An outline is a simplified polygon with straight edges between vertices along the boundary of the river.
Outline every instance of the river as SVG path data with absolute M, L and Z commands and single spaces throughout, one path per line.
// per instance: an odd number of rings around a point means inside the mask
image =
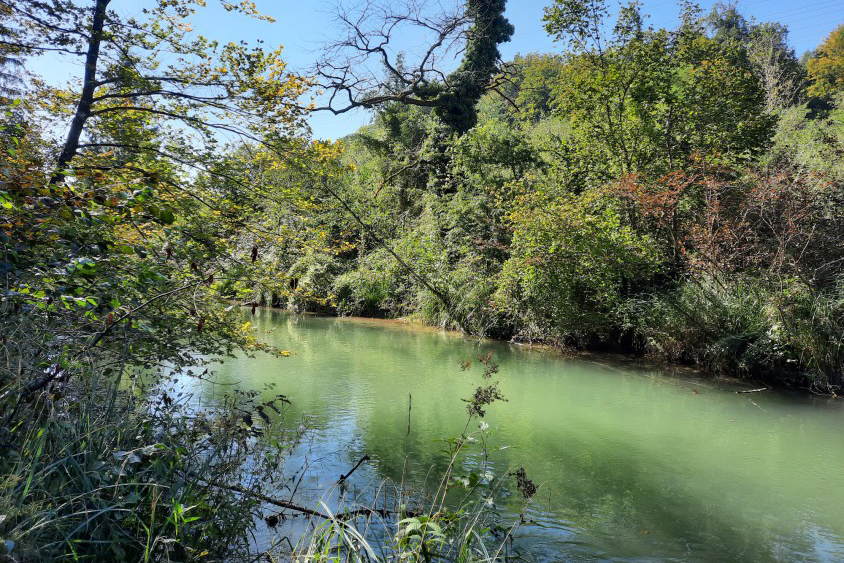
M 844 470 L 844 402 L 784 392 L 735 393 L 745 387 L 613 357 L 568 357 L 552 350 L 485 341 L 481 343 L 452 334 L 385 321 L 298 316 L 261 309 L 252 320 L 263 340 L 292 352 L 290 357 L 239 357 L 216 367 L 216 385 L 194 381 L 192 392 L 207 401 L 230 385 L 257 390 L 270 383 L 292 401 L 286 417 L 292 425 L 304 420 L 311 430 L 290 458 L 290 467 L 308 467 L 295 497 L 298 503 L 316 507 L 321 494 L 365 454 L 371 457 L 349 480 L 349 487 L 363 495 L 385 478 L 421 486 L 448 463 L 441 439 L 459 436 L 466 422 L 466 399 L 481 382 L 481 366 L 463 371 L 459 363 L 492 351 L 500 370 L 495 376 L 506 399 L 487 408 L 491 469 L 500 476 L 520 466 L 540 488 L 527 510 L 516 544 L 536 561 L 819 562 L 844 561 L 844 489 L 838 481 Z M 513 519 L 523 504 L 519 494 L 506 494 L 499 502 L 503 517 Z

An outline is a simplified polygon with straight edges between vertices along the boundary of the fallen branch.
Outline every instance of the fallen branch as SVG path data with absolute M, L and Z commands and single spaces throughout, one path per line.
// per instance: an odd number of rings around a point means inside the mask
M 364 455 L 350 471 L 346 475 L 341 475 L 337 483 L 341 484 L 356 471 L 363 462 L 371 460 L 368 455 Z
M 735 391 L 739 394 L 750 393 L 760 392 L 770 389 L 768 388 L 760 388 L 756 389 Z
M 247 489 L 238 485 L 230 485 L 212 481 L 202 480 L 206 483 L 211 486 L 224 489 L 251 497 L 276 506 L 309 515 L 325 519 L 331 519 L 330 516 L 321 512 L 283 500 L 276 499 L 255 491 Z
M 370 516 L 377 515 L 384 517 L 389 517 L 392 513 L 384 509 L 361 508 L 332 516 L 288 501 L 276 499 L 260 493 L 245 488 L 238 485 L 231 485 L 203 480 L 208 485 L 232 491 L 237 493 L 246 495 L 281 508 L 292 510 L 299 513 L 328 520 L 345 520 L 364 515 Z

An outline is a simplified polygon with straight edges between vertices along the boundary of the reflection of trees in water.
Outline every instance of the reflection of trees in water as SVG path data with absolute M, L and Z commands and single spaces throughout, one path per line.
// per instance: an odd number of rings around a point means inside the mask
M 527 526 L 521 531 L 537 551 L 577 560 L 593 560 L 601 554 L 689 561 L 789 561 L 799 552 L 802 561 L 820 561 L 817 522 L 835 522 L 834 494 L 825 499 L 812 492 L 818 480 L 795 481 L 788 491 L 768 489 L 801 469 L 788 456 L 811 459 L 810 438 L 824 441 L 830 418 L 821 410 L 806 412 L 790 403 L 786 410 L 763 411 L 737 395 L 710 393 L 704 383 L 701 395 L 689 393 L 690 383 L 614 373 L 593 364 L 569 362 L 561 374 L 559 357 L 511 351 L 503 344 L 484 344 L 480 349 L 459 338 L 438 333 L 321 318 L 293 317 L 271 311 L 260 311 L 251 320 L 272 343 L 294 352 L 291 358 L 231 361 L 220 370 L 220 381 L 234 382 L 247 376 L 253 389 L 271 381 L 294 401 L 287 413 L 292 424 L 310 412 L 325 441 L 307 455 L 322 456 L 328 449 L 340 451 L 311 468 L 322 475 L 310 484 L 328 485 L 366 453 L 375 460 L 359 473 L 357 485 L 388 480 L 436 486 L 449 461 L 442 439 L 458 436 L 466 421 L 464 398 L 472 394 L 479 370 L 470 375 L 460 371 L 459 362 L 493 348 L 501 367 L 502 389 L 510 402 L 490 408 L 491 443 L 515 448 L 492 453 L 491 460 L 499 477 L 515 466 L 525 466 L 530 477 L 542 486 L 529 516 L 551 527 Z M 725 420 L 739 417 L 740 434 L 724 434 Z M 519 505 L 517 495 L 503 498 L 499 508 L 514 511 Z M 698 444 L 712 442 L 719 461 L 696 449 Z M 812 506 L 820 516 L 798 515 L 798 506 Z M 410 432 L 407 426 L 408 392 L 413 393 Z M 469 455 L 465 460 L 466 473 L 479 460 Z M 742 443 L 742 436 L 757 433 L 752 443 Z M 783 504 L 765 497 L 781 493 Z M 799 416 L 799 426 L 783 412 Z
M 791 527 L 800 523 L 781 520 L 776 514 L 764 519 L 754 519 L 752 515 L 735 508 L 726 497 L 719 504 L 717 496 L 702 498 L 697 491 L 685 485 L 686 479 L 680 476 L 675 481 L 666 481 L 662 472 L 653 472 L 650 460 L 631 449 L 607 448 L 583 454 L 580 447 L 566 447 L 561 449 L 558 461 L 566 476 L 555 483 L 553 506 L 547 507 L 556 517 L 583 531 L 579 539 L 588 545 L 593 558 L 595 548 L 604 553 L 646 558 L 675 557 L 683 561 L 791 561 L 796 553 L 806 554 L 802 560 L 813 561 L 814 541 L 812 530 Z
M 653 472 L 648 459 L 631 449 L 611 448 L 588 451 L 573 438 L 551 449 L 542 443 L 538 449 L 543 452 L 553 451 L 560 478 L 550 485 L 550 472 L 542 471 L 530 475 L 543 485 L 534 503 L 534 513 L 547 524 L 575 529 L 576 541 L 571 544 L 569 536 L 528 525 L 522 530 L 536 541 L 556 551 L 593 561 L 597 552 L 647 558 L 678 557 L 683 561 L 789 561 L 799 552 L 804 561 L 823 561 L 822 557 L 815 557 L 816 529 L 796 521 L 784 521 L 777 515 L 759 519 L 741 510 L 731 510 L 733 503 L 726 498 L 722 504 L 684 486 L 684 478 L 667 483 L 660 472 Z M 436 477 L 446 469 L 448 459 L 422 430 L 411 428 L 406 454 L 409 460 L 406 480 L 416 483 L 425 481 L 436 486 Z M 383 424 L 366 434 L 364 450 L 378 460 L 378 473 L 383 479 L 401 480 L 405 450 L 399 445 L 404 434 L 389 424 Z M 493 458 L 495 473 L 500 476 L 515 465 L 544 469 L 542 461 L 530 457 L 531 444 L 520 444 L 517 449 L 498 452 Z M 504 497 L 503 508 L 517 514 L 521 501 L 516 494 Z M 473 459 L 466 459 L 467 472 Z

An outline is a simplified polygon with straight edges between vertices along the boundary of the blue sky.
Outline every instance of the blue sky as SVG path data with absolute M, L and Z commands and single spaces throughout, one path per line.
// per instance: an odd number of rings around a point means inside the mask
M 276 19 L 276 23 L 268 23 L 233 15 L 222 10 L 214 0 L 208 0 L 208 7 L 199 12 L 192 22 L 199 33 L 224 41 L 231 41 L 263 39 L 269 47 L 284 45 L 284 56 L 292 70 L 305 70 L 317 58 L 319 46 L 329 40 L 335 30 L 331 13 L 334 3 L 325 1 L 256 0 L 259 9 Z M 814 48 L 834 29 L 844 21 L 844 2 L 840 0 L 748 0 L 737 3 L 741 12 L 760 21 L 778 21 L 789 26 L 791 43 L 799 55 Z M 543 52 L 559 52 L 563 47 L 551 41 L 542 28 L 543 9 L 553 0 L 509 0 L 506 14 L 516 30 L 511 42 L 501 47 L 502 55 L 507 59 L 518 53 Z M 369 120 L 367 112 L 361 110 L 337 116 L 327 113 L 319 113 L 309 118 L 315 137 L 336 139 L 354 131 Z M 81 61 L 61 61 L 54 59 L 43 59 L 31 65 L 32 70 L 43 75 L 51 82 L 59 82 L 82 75 Z M 644 11 L 654 26 L 672 28 L 677 25 L 678 3 L 674 0 L 644 0 Z M 145 2 L 136 0 L 113 0 L 111 7 L 127 17 L 141 10 Z M 431 0 L 433 5 L 440 3 L 452 6 L 460 0 Z M 705 9 L 711 7 L 714 0 L 704 0 L 699 3 Z

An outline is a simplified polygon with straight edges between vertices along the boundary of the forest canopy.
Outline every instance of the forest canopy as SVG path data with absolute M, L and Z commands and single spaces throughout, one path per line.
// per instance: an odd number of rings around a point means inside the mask
M 696 364 L 715 372 L 829 390 L 841 384 L 841 259 L 840 222 L 842 89 L 834 79 L 834 48 L 837 31 L 803 64 L 789 45 L 787 26 L 745 18 L 733 5 L 717 5 L 708 13 L 693 4 L 683 5 L 677 29 L 653 28 L 635 2 L 617 9 L 601 1 L 558 0 L 545 8 L 545 30 L 566 50 L 561 54 L 530 53 L 499 64 L 499 77 L 477 103 L 478 124 L 466 131 L 453 129 L 430 107 L 386 99 L 374 109 L 373 123 L 344 139 L 340 161 L 350 167 L 336 187 L 362 221 L 343 215 L 324 224 L 338 251 L 288 253 L 284 267 L 297 288 L 288 296 L 272 296 L 282 307 L 342 314 L 413 317 L 428 323 L 501 338 L 640 353 L 670 361 Z

